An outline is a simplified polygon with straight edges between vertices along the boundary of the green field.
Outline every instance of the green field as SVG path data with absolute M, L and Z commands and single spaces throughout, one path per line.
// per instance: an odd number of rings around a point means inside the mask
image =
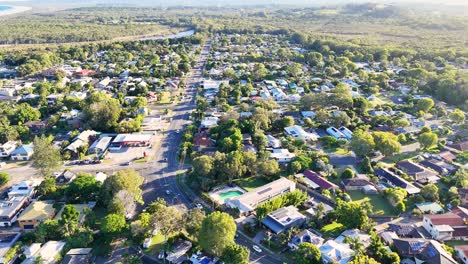
M 249 178 L 242 179 L 236 180 L 234 180 L 234 183 L 238 185 L 242 188 L 248 191 L 250 191 L 254 189 L 269 183 L 265 178 L 251 177 Z
M 372 195 L 368 195 L 364 193 L 361 191 L 349 191 L 348 193 L 353 201 L 360 201 L 366 198 L 369 198 L 374 212 L 382 211 L 384 215 L 395 215 L 394 210 L 390 203 L 383 197 L 383 195 L 378 194 Z
M 338 235 L 345 230 L 345 227 L 340 223 L 334 222 L 325 226 L 321 229 L 321 232 L 330 236 L 336 236 Z

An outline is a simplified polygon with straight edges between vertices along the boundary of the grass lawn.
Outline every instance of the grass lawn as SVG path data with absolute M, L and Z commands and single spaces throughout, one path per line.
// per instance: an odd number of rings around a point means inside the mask
M 158 101 L 157 104 L 170 104 L 171 102 L 171 96 L 170 92 L 161 92 L 161 100 Z
M 390 157 L 385 157 L 381 160 L 382 162 L 391 163 L 396 163 L 402 160 L 412 158 L 419 154 L 419 151 L 414 151 L 410 152 L 403 152 Z
M 347 192 L 350 196 L 353 201 L 364 201 L 365 198 L 369 198 L 370 202 L 373 207 L 373 212 L 382 211 L 384 215 L 395 215 L 394 210 L 390 203 L 381 195 L 379 194 L 372 195 L 368 195 L 362 192 L 362 191 L 356 190 L 358 191 L 351 191 Z
M 452 240 L 448 241 L 444 241 L 444 243 L 448 245 L 454 247 L 452 246 L 464 245 L 468 245 L 468 241 Z
M 264 185 L 270 182 L 263 178 L 253 177 L 251 177 L 249 178 L 234 180 L 233 182 L 238 185 L 244 189 L 248 191 L 250 191 L 256 188 Z
M 345 227 L 340 223 L 334 222 L 325 226 L 321 229 L 321 232 L 330 236 L 336 236 L 343 232 L 345 229 Z

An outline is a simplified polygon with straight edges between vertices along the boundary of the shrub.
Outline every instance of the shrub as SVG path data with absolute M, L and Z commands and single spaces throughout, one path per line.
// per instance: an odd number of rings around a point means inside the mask
M 10 179 L 10 178 L 9 174 L 2 172 L 0 172 L 0 187 L 2 187 L 7 184 Z

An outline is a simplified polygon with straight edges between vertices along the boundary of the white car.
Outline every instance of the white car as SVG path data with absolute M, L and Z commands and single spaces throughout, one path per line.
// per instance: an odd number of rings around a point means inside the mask
M 261 253 L 262 251 L 262 250 L 259 246 L 255 245 L 253 245 L 253 248 L 256 252 Z
M 205 208 L 199 203 L 197 203 L 196 206 L 198 209 L 202 210 Z
M 170 190 L 166 190 L 166 194 L 169 195 L 171 194 Z

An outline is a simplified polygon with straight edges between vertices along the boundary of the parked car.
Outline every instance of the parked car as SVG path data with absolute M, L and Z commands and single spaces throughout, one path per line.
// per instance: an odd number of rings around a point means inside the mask
M 166 252 L 162 251 L 158 254 L 158 259 L 164 259 L 165 257 L 165 253 Z
M 261 253 L 262 251 L 262 250 L 259 246 L 255 245 L 253 245 L 253 248 L 256 252 Z
M 171 194 L 170 190 L 166 190 L 166 194 L 169 195 Z
M 199 203 L 197 203 L 196 206 L 198 209 L 202 210 L 205 208 Z

